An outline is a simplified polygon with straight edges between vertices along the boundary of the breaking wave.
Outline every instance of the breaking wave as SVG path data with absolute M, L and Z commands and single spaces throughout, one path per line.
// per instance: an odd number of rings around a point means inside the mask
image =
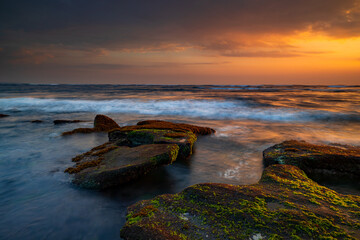
M 256 107 L 247 104 L 243 101 L 235 101 L 195 100 L 151 100 L 127 99 L 105 100 L 84 100 L 62 99 L 24 98 L 4 98 L 0 100 L 0 111 L 4 112 L 11 111 L 26 111 L 56 113 L 91 112 L 96 113 L 121 113 L 151 115 L 163 115 L 182 116 L 209 119 L 245 119 L 267 121 L 274 121 L 287 122 L 323 120 L 330 121 L 360 121 L 360 116 L 353 114 L 338 113 L 318 110 L 302 110 L 291 108 L 261 107 Z

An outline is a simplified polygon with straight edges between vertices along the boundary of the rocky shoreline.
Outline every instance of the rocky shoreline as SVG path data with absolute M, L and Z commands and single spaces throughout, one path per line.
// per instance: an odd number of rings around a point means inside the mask
M 209 183 L 193 185 L 179 193 L 161 195 L 149 200 L 140 201 L 129 207 L 126 222 L 121 231 L 121 237 L 125 239 L 360 239 L 360 196 L 352 195 L 344 195 L 319 184 L 316 180 L 325 179 L 360 182 L 360 147 L 338 145 L 316 145 L 301 141 L 290 140 L 273 146 L 263 151 L 263 158 L 265 169 L 259 183 L 251 185 L 236 185 Z M 193 146 L 199 135 L 206 135 L 214 133 L 213 129 L 191 125 L 152 120 L 140 122 L 133 126 L 120 127 L 114 120 L 102 115 L 94 120 L 94 128 L 74 130 L 63 134 L 64 136 L 79 133 L 102 131 L 108 132 L 109 141 L 73 158 L 74 166 L 64 171 L 74 176 L 73 182 L 82 187 L 100 189 L 116 186 L 134 180 L 163 165 L 171 164 L 173 161 L 187 159 L 193 154 Z M 104 123 L 99 124 L 99 119 L 105 119 Z

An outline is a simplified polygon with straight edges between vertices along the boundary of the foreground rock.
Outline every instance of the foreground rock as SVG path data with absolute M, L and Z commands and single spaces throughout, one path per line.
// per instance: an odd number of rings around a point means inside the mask
M 9 116 L 10 115 L 4 114 L 0 114 L 0 118 L 4 118 Z
M 300 168 L 313 179 L 318 179 L 347 180 L 345 179 L 360 181 L 360 147 L 345 146 L 341 145 L 336 146 L 322 145 L 316 145 L 301 141 L 290 140 L 266 149 L 263 153 L 265 167 L 274 164 L 289 164 L 297 166 Z
M 155 123 L 123 127 L 114 129 L 108 132 L 109 142 L 94 148 L 88 152 L 73 158 L 76 165 L 64 171 L 75 175 L 74 183 L 87 188 L 105 188 L 121 184 L 137 178 L 162 165 L 169 164 L 178 159 L 187 159 L 192 155 L 194 143 L 198 140 L 194 132 L 205 134 L 209 130 L 200 126 L 176 124 L 168 122 L 161 122 L 161 124 Z
M 107 116 L 103 115 L 96 115 L 95 119 L 94 120 L 94 127 L 92 128 L 78 128 L 71 131 L 69 131 L 62 133 L 62 136 L 70 135 L 78 133 L 84 133 L 103 132 L 107 132 L 111 130 L 116 128 L 120 128 L 120 126 L 112 119 Z M 76 121 L 80 121 L 78 120 L 73 120 Z
M 75 174 L 74 183 L 86 188 L 101 189 L 110 187 L 125 183 L 129 181 L 137 178 L 153 170 L 162 165 L 169 164 L 176 160 L 179 147 L 174 144 L 152 144 L 139 146 L 135 148 L 124 146 L 119 147 L 111 143 L 106 143 L 72 159 L 73 162 L 77 162 L 75 166 L 67 169 L 64 171 L 71 174 Z
M 128 208 L 127 222 L 121 230 L 121 236 L 125 239 L 272 239 L 358 239 L 360 235 L 360 196 L 342 195 L 318 184 L 307 177 L 304 172 L 295 166 L 287 165 L 274 165 L 266 168 L 259 183 L 254 185 L 241 186 L 222 184 L 200 184 L 192 186 L 177 194 L 171 194 L 162 195 L 150 200 L 141 201 Z

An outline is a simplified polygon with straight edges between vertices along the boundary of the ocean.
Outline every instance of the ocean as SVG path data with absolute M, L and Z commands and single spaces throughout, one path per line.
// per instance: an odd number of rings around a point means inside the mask
M 152 198 L 159 194 L 176 193 L 191 185 L 198 183 L 212 182 L 245 185 L 256 183 L 260 178 L 263 170 L 262 151 L 268 147 L 286 140 L 295 139 L 320 144 L 336 143 L 360 146 L 360 86 L 331 86 L 217 85 L 54 85 L 28 84 L 0 84 L 0 113 L 10 115 L 0 120 L 0 239 L 120 239 L 119 232 L 125 221 L 126 207 L 140 200 Z M 60 133 L 80 127 L 92 127 L 95 114 L 104 114 L 112 118 L 121 126 L 132 125 L 142 120 L 155 119 L 187 123 L 210 127 L 216 129 L 216 135 L 198 137 L 193 157 L 187 161 L 174 163 L 158 170 L 134 182 L 111 189 L 100 191 L 82 189 L 72 184 L 70 176 L 64 173 L 65 168 L 72 166 L 71 158 L 107 141 L 107 133 L 80 134 L 64 137 Z M 339 191 L 360 195 L 360 186 L 345 186 L 334 183 L 323 183 Z M 54 125 L 53 121 L 58 119 L 83 120 L 84 122 L 70 124 Z M 32 120 L 41 120 L 41 123 L 33 123 Z

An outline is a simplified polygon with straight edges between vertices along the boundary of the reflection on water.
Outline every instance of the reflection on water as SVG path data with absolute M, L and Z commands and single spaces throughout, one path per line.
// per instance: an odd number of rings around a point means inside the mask
M 0 85 L 0 113 L 6 113 L 12 116 L 0 120 L 0 239 L 52 239 L 119 239 L 119 230 L 125 221 L 126 207 L 140 200 L 151 198 L 159 194 L 178 192 L 193 184 L 205 182 L 214 182 L 234 184 L 253 184 L 259 180 L 263 171 L 262 151 L 276 143 L 290 139 L 305 140 L 314 143 L 326 144 L 335 142 L 343 144 L 359 145 L 360 135 L 360 87 L 282 86 L 183 86 L 179 87 L 169 86 L 58 86 Z M 217 131 L 215 135 L 199 137 L 194 153 L 191 159 L 163 167 L 139 180 L 114 189 L 102 191 L 93 191 L 81 189 L 71 184 L 69 176 L 62 172 L 71 165 L 71 157 L 106 141 L 107 137 L 104 133 L 60 137 L 61 133 L 77 127 L 91 127 L 95 114 L 100 111 L 108 115 L 122 125 L 130 125 L 142 120 L 157 119 L 190 123 L 212 127 Z M 52 125 L 54 119 L 80 119 L 88 122 L 63 125 Z M 347 193 L 360 194 L 360 189 L 330 185 L 334 189 Z M 44 120 L 42 124 L 33 124 L 28 121 L 37 119 Z M 29 96 L 36 99 L 21 99 Z

